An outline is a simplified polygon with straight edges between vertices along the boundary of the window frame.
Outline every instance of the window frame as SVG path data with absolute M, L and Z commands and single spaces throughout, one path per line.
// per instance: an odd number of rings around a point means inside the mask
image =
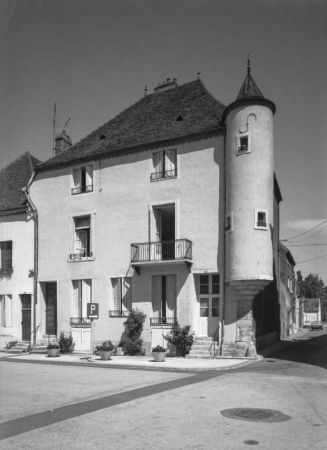
M 70 322 L 71 326 L 85 325 L 90 326 L 90 319 L 87 318 L 87 303 L 92 303 L 92 292 L 93 282 L 91 278 L 85 278 L 81 279 L 71 279 L 72 285 L 72 292 L 71 313 Z M 76 316 L 74 311 L 75 305 L 75 288 L 74 283 L 78 283 L 78 288 L 77 296 L 78 294 L 77 307 L 78 311 Z M 85 282 L 86 285 L 88 281 L 90 290 L 89 299 L 86 292 L 85 294 L 83 287 Z
M 3 240 L 5 241 L 0 241 L 0 275 L 12 274 L 13 272 L 13 241 L 11 240 Z M 10 242 L 10 248 L 4 248 L 2 247 L 6 247 Z M 9 260 L 9 265 L 8 263 Z
M 83 166 L 72 168 L 71 196 L 90 193 L 94 192 L 94 169 L 93 164 L 84 164 Z
M 0 326 L 6 328 L 11 328 L 12 326 L 13 310 L 12 295 L 10 294 L 0 294 Z
M 94 213 L 88 213 L 74 216 L 70 218 L 70 252 L 68 258 L 68 262 L 91 261 L 95 260 L 94 253 L 94 238 L 95 226 Z M 78 237 L 76 233 L 76 225 L 77 221 L 83 219 L 89 219 L 89 226 L 82 227 L 78 227 L 78 231 L 86 231 L 87 240 L 86 247 L 83 251 L 77 252 L 76 249 L 76 242 L 78 241 Z
M 109 317 L 113 318 L 122 317 L 127 317 L 131 311 L 133 306 L 133 286 L 132 277 L 120 276 L 122 277 L 111 277 L 112 300 L 111 304 L 113 305 L 113 309 L 109 310 Z M 116 297 L 114 282 L 116 279 L 118 283 L 118 298 L 117 300 L 121 308 L 116 308 L 115 303 L 116 305 L 116 300 L 115 295 Z M 124 299 L 128 296 L 127 300 L 129 304 L 130 310 L 124 304 Z M 124 283 L 129 283 L 129 289 L 124 292 Z
M 220 315 L 220 311 L 221 303 L 220 305 L 221 293 L 221 282 L 220 275 L 217 271 L 217 273 L 202 273 L 198 274 L 198 294 L 197 294 L 199 305 L 200 317 L 207 318 L 218 318 L 219 320 Z M 208 286 L 208 293 L 201 292 L 201 277 L 208 277 L 208 283 L 202 283 L 202 286 Z M 208 299 L 208 304 L 207 308 L 201 306 L 201 300 L 205 300 Z M 203 317 L 201 314 L 201 309 L 207 309 L 208 315 Z M 218 306 L 219 307 L 213 305 L 213 299 L 217 298 L 219 301 Z M 213 276 L 219 276 L 218 283 L 213 283 Z M 218 286 L 218 293 L 212 292 L 214 291 L 213 286 Z M 218 308 L 218 315 L 213 315 L 213 311 L 217 309 Z
M 255 229 L 268 231 L 268 223 L 269 225 L 268 218 L 268 210 L 263 208 L 256 208 L 254 214 L 254 227 Z M 259 220 L 259 214 L 265 214 L 265 222 Z M 259 225 L 260 222 L 264 223 L 264 225 Z
M 173 149 L 168 149 L 156 151 L 152 152 L 151 165 L 151 171 L 150 178 L 150 182 L 155 182 L 165 180 L 174 179 L 178 177 L 178 157 L 177 148 L 171 148 Z M 174 154 L 174 162 L 168 157 L 169 152 Z M 170 169 L 166 169 L 166 166 L 170 164 L 174 164 L 174 168 Z M 159 155 L 159 162 L 155 165 L 155 158 Z M 156 170 L 159 165 L 160 170 Z M 174 172 L 170 175 L 169 172 Z M 169 162 L 167 165 L 167 160 Z
M 236 139 L 236 147 L 237 155 L 251 153 L 251 132 L 249 131 L 246 132 L 237 134 Z M 241 143 L 242 139 L 246 139 L 245 138 L 247 139 L 247 146 L 244 148 L 242 148 L 242 144 Z

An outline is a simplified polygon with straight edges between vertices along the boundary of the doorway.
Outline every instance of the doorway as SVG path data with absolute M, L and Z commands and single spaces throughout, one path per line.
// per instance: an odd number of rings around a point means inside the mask
M 219 274 L 210 274 L 206 275 L 200 275 L 198 281 L 199 285 L 198 290 L 199 293 L 198 298 L 198 330 L 197 334 L 200 336 L 208 336 L 212 337 L 218 335 L 219 319 L 219 292 L 220 288 L 219 283 Z
M 151 225 L 150 229 L 151 253 L 151 259 L 158 260 L 170 260 L 175 259 L 175 241 L 176 237 L 175 228 L 175 204 L 169 204 L 165 205 L 155 206 L 152 209 Z
M 31 294 L 24 294 L 20 295 L 21 299 L 22 307 L 22 341 L 30 341 L 31 333 Z
M 52 283 L 46 283 L 46 335 L 57 335 L 57 295 L 56 282 Z

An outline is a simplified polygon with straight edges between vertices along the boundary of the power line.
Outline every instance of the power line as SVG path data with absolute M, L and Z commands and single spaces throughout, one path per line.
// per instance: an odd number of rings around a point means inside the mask
M 315 260 L 320 259 L 321 259 L 327 256 L 327 254 L 319 257 L 316 257 L 311 259 L 299 262 L 296 262 L 296 265 L 299 264 Z
M 319 227 L 325 223 L 327 222 L 327 219 L 323 221 L 323 222 L 312 228 L 307 231 L 304 232 L 298 235 L 291 237 L 287 239 L 283 239 L 282 242 L 287 241 L 291 239 L 294 239 L 298 237 L 308 233 L 313 230 Z M 321 231 L 320 229 L 319 233 Z
M 292 243 L 288 244 L 288 247 L 297 247 L 314 246 L 326 246 L 327 244 L 327 243 L 322 244 L 318 243 L 306 244 L 301 244 Z

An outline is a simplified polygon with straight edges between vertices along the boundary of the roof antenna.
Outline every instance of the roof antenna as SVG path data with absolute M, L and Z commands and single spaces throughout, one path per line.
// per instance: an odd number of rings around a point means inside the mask
M 63 130 L 66 130 L 66 126 L 67 126 L 70 120 L 70 117 L 65 124 Z
M 250 57 L 248 53 L 247 68 L 247 72 L 249 76 L 251 71 L 250 64 Z
M 53 139 L 52 152 L 55 145 L 55 136 L 56 120 L 56 101 L 54 104 L 53 122 Z
M 144 96 L 144 97 L 147 96 L 147 85 L 145 85 Z

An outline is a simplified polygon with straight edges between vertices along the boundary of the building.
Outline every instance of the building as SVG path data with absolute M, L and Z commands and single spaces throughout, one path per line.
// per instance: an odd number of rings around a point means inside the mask
M 0 183 L 1 187 L 0 198 L 0 252 L 1 256 L 0 277 L 0 307 L 1 311 L 0 332 L 0 348 L 2 349 L 11 341 L 30 341 L 35 325 L 33 318 L 34 293 L 36 288 L 34 275 L 35 265 L 35 221 L 28 204 L 27 198 L 22 189 L 27 185 L 36 166 L 40 161 L 27 152 L 21 156 L 0 171 Z
M 123 323 L 130 308 L 138 308 L 147 315 L 142 339 L 148 353 L 152 346 L 163 343 L 162 335 L 168 332 L 174 322 L 189 326 L 198 335 L 219 341 L 220 354 L 233 355 L 244 354 L 255 345 L 259 348 L 277 339 L 279 334 L 278 253 L 279 231 L 279 203 L 282 199 L 274 172 L 273 120 L 275 105 L 263 96 L 252 76 L 249 69 L 236 101 L 226 107 L 209 93 L 200 79 L 179 86 L 176 79 L 168 79 L 133 105 L 74 145 L 63 134 L 57 137 L 55 156 L 37 166 L 28 191 L 38 216 L 38 286 L 35 322 L 38 326 L 38 337 L 59 335 L 61 331 L 72 333 L 78 350 L 88 351 L 90 347 L 90 321 L 87 317 L 86 303 L 99 303 L 99 319 L 95 321 L 95 343 L 108 339 L 118 343 L 123 339 Z
M 299 316 L 299 310 L 300 306 L 299 299 L 297 295 L 297 284 L 296 275 L 294 271 L 295 263 L 294 259 L 290 250 L 281 243 L 280 244 L 280 255 L 279 259 L 280 263 L 280 323 L 281 338 L 288 336 L 299 329 L 300 325 Z

